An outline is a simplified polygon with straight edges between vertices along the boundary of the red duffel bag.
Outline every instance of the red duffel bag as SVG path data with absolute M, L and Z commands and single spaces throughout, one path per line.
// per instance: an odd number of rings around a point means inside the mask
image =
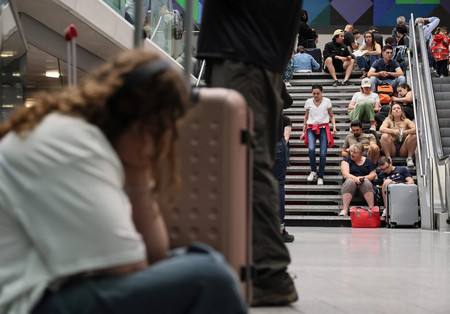
M 352 228 L 379 228 L 381 224 L 379 208 L 376 206 L 371 208 L 357 207 L 352 207 L 350 210 L 351 222 Z

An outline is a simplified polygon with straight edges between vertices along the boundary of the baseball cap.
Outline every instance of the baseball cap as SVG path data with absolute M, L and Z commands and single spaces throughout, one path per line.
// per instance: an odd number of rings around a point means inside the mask
M 368 78 L 364 78 L 361 82 L 361 87 L 371 87 L 370 79 Z
M 338 29 L 334 31 L 333 36 L 333 37 L 340 34 L 344 32 L 342 29 Z

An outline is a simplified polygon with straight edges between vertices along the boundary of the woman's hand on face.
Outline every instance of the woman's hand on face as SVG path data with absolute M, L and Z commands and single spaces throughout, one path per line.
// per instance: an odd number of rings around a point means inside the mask
M 143 168 L 151 168 L 151 164 L 150 160 L 154 153 L 154 142 L 149 133 L 142 130 L 139 124 L 135 123 L 126 131 L 118 137 L 114 144 L 115 149 L 121 160 L 124 167 Z

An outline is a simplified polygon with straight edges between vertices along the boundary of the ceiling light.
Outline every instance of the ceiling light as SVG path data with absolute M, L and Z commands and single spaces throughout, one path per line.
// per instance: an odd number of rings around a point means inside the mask
M 20 77 L 20 73 L 18 72 L 13 72 L 12 75 L 14 77 Z
M 47 71 L 45 75 L 46 77 L 53 78 L 58 78 L 60 77 L 60 73 L 57 71 Z
M 0 53 L 0 57 L 4 58 L 7 57 L 12 57 L 16 54 L 15 53 L 14 51 L 3 51 Z

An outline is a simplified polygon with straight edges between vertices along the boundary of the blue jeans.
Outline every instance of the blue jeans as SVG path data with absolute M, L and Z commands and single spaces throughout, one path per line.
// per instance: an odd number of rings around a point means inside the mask
M 380 79 L 377 77 L 372 77 L 374 76 L 370 77 L 370 81 L 372 86 L 373 91 L 376 92 L 376 90 L 377 86 L 382 84 L 383 83 L 387 83 L 392 86 L 394 91 L 396 91 L 397 86 L 403 83 L 406 83 L 406 79 L 405 76 L 400 76 L 394 79 Z
M 239 293 L 240 288 L 235 274 L 225 262 L 220 254 L 204 244 L 195 243 L 186 248 L 177 249 L 170 252 L 173 256 L 150 266 L 143 270 L 126 275 L 110 276 L 95 278 L 85 278 L 71 284 L 67 284 L 57 291 L 48 290 L 42 299 L 33 310 L 32 314 L 62 313 L 69 314 L 96 313 L 100 314 L 113 313 L 171 313 L 248 313 Z
M 287 166 L 288 166 L 289 156 L 290 153 L 285 138 L 283 138 L 277 142 L 275 153 L 275 157 L 274 164 L 272 169 L 274 176 L 278 183 L 279 212 L 281 223 L 283 225 L 285 221 L 285 182 Z
M 356 58 L 356 62 L 360 70 L 364 70 L 367 72 L 369 71 L 370 67 L 379 57 L 378 55 L 369 55 L 370 58 L 369 63 L 367 60 L 365 56 L 360 56 Z
M 320 128 L 320 134 L 316 135 L 314 133 L 311 129 L 307 129 L 308 143 L 308 149 L 311 168 L 311 172 L 317 172 L 316 159 L 315 155 L 316 141 L 317 137 L 319 139 L 320 149 L 319 157 L 320 155 L 319 164 L 319 168 L 318 177 L 323 179 L 326 162 L 326 157 L 328 144 L 327 137 L 326 128 Z

